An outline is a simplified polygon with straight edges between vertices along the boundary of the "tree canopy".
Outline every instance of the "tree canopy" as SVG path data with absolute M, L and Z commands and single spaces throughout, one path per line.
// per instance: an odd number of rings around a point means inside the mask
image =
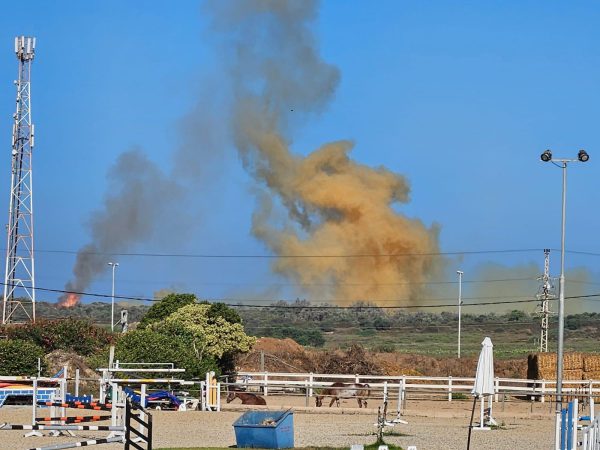
M 256 339 L 245 334 L 240 315 L 233 309 L 222 303 L 198 302 L 194 294 L 170 294 L 150 308 L 142 320 L 137 330 L 129 333 L 120 341 L 117 350 L 123 353 L 123 358 L 129 362 L 174 362 L 190 373 L 209 370 L 224 371 L 233 369 L 232 364 L 233 354 L 249 352 Z M 137 349 L 137 346 L 151 347 L 153 350 Z

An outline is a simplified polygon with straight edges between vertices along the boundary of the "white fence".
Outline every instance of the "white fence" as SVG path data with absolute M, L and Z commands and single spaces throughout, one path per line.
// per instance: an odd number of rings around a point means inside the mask
M 600 450 L 600 415 L 598 415 L 589 426 L 583 427 L 582 432 L 582 450 Z
M 405 400 L 407 394 L 444 395 L 450 402 L 456 394 L 470 394 L 474 384 L 475 377 L 450 377 L 396 376 L 354 375 L 303 373 L 250 372 L 238 372 L 237 386 L 258 387 L 267 397 L 270 390 L 280 392 L 292 389 L 306 389 L 308 398 L 314 396 L 314 390 L 328 386 L 333 382 L 341 382 L 368 383 L 377 398 L 386 395 L 390 398 Z M 499 402 L 503 395 L 524 396 L 530 396 L 544 402 L 548 396 L 553 397 L 556 392 L 556 380 L 542 380 L 503 378 L 497 377 L 494 384 L 495 390 L 494 401 Z M 579 380 L 573 381 L 563 380 L 563 395 L 583 398 L 596 396 L 600 396 L 600 380 Z

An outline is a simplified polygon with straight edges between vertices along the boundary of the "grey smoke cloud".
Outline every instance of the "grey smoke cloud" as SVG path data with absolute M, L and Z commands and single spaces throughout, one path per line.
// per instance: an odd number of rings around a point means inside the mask
M 176 197 L 181 194 L 182 187 L 169 177 L 137 147 L 121 154 L 115 163 L 109 170 L 107 175 L 108 187 L 102 206 L 93 212 L 88 222 L 90 232 L 91 242 L 82 247 L 78 252 L 73 270 L 73 278 L 65 286 L 66 291 L 83 292 L 97 276 L 107 270 L 108 255 L 126 251 L 137 243 L 152 239 L 159 223 L 163 220 L 163 216 Z M 59 298 L 59 304 L 70 307 L 80 299 L 77 295 L 66 294 Z

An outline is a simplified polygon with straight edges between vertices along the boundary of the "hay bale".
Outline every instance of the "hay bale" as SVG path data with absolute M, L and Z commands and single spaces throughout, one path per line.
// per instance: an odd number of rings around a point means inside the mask
M 536 354 L 537 358 L 537 365 L 539 370 L 547 370 L 552 368 L 556 369 L 556 353 L 549 353 L 540 353 Z
M 583 378 L 581 379 L 586 380 L 600 380 L 600 370 L 596 371 L 584 371 Z
M 572 370 L 583 369 L 584 365 L 583 364 L 584 358 L 582 353 L 576 352 L 571 353 L 565 353 L 563 356 L 563 366 L 564 370 Z
M 582 380 L 583 378 L 583 373 L 584 373 L 582 369 L 570 369 L 566 370 L 563 370 L 563 380 L 575 381 L 576 380 Z
M 556 379 L 556 368 L 552 369 L 540 369 L 538 372 L 538 377 L 535 379 L 551 380 Z
M 593 372 L 600 371 L 600 355 L 585 355 L 584 357 L 583 366 L 584 372 Z
M 528 355 L 527 379 L 556 379 L 557 364 L 556 363 L 557 359 L 555 353 L 538 353 Z M 572 352 L 563 354 L 563 378 L 571 380 L 581 379 L 584 369 L 584 362 L 587 357 L 583 354 L 578 352 Z M 598 355 L 596 360 L 592 358 L 588 364 L 592 371 L 600 371 L 600 355 Z M 566 378 L 566 371 L 580 371 L 570 373 L 570 376 L 576 377 L 578 373 L 580 378 Z

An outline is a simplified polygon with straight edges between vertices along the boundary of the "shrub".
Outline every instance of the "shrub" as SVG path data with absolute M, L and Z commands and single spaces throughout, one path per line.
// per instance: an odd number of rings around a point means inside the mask
M 38 358 L 41 358 L 42 367 L 42 371 L 45 371 L 44 350 L 40 347 L 31 342 L 18 339 L 2 339 L 0 342 L 0 375 L 7 376 L 32 375 L 37 375 L 38 369 Z
M 144 328 L 153 323 L 162 321 L 182 307 L 196 303 L 197 299 L 195 295 L 191 294 L 169 294 L 150 308 L 139 323 L 138 328 Z
M 304 346 L 321 347 L 325 344 L 325 340 L 321 331 L 316 328 L 305 328 L 298 326 L 287 326 L 275 326 L 265 329 L 261 334 L 262 336 L 271 337 L 282 339 L 289 338 Z
M 382 353 L 394 353 L 395 351 L 395 345 L 392 343 L 383 343 L 373 348 L 374 351 Z
M 176 368 L 186 368 L 185 378 L 203 377 L 206 372 L 212 370 L 219 372 L 216 360 L 206 355 L 200 360 L 194 350 L 192 343 L 184 337 L 167 335 L 146 329 L 132 331 L 126 334 L 118 341 L 115 351 L 115 358 L 127 362 L 161 363 L 174 363 Z
M 18 339 L 31 342 L 39 346 L 47 353 L 57 350 L 63 350 L 77 353 L 85 356 L 93 354 L 111 343 L 113 339 L 109 332 L 92 324 L 89 320 L 83 319 L 68 318 L 57 320 L 40 320 L 35 323 L 31 323 L 6 326 L 2 328 L 1 333 L 12 339 Z

